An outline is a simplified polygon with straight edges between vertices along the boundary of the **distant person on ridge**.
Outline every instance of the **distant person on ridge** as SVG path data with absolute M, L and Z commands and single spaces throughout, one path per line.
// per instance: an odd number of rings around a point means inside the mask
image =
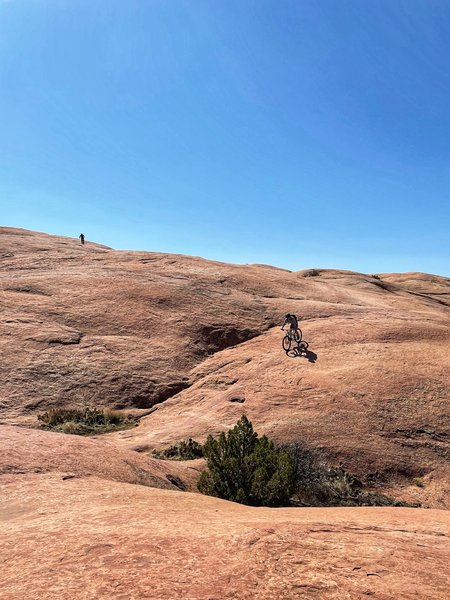
M 85 236 L 82 232 L 79 236 L 80 241 L 81 245 L 84 245 L 85 241 Z
M 286 313 L 284 322 L 280 330 L 284 330 L 284 328 L 288 323 L 290 326 L 290 331 L 292 331 L 295 333 L 298 329 L 298 320 L 296 315 L 292 314 L 287 314 Z

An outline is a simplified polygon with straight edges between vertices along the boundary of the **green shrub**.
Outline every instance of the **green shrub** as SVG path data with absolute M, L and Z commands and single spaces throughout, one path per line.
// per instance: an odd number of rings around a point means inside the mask
M 70 434 L 86 435 L 95 434 L 126 428 L 136 424 L 121 411 L 107 409 L 103 410 L 92 408 L 77 409 L 75 408 L 59 408 L 53 409 L 37 416 L 42 428 Z
M 191 460 L 203 457 L 203 446 L 199 443 L 191 438 L 187 440 L 181 441 L 161 451 L 154 451 L 153 456 L 157 458 L 173 460 Z
M 277 448 L 266 436 L 258 437 L 247 417 L 243 416 L 234 428 L 226 433 L 221 433 L 217 439 L 209 436 L 203 447 L 204 454 L 207 459 L 208 470 L 201 474 L 198 484 L 199 491 L 205 494 L 245 504 L 257 506 L 283 506 L 288 504 L 295 485 L 293 461 L 286 450 Z

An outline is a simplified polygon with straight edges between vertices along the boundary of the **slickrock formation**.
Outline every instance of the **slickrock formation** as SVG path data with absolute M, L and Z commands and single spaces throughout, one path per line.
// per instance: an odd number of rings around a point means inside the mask
M 171 463 L 148 458 L 147 451 L 190 437 L 201 439 L 230 427 L 246 412 L 257 430 L 283 442 L 304 439 L 376 490 L 435 509 L 450 507 L 449 395 L 450 385 L 450 279 L 421 273 L 368 275 L 343 271 L 312 269 L 294 272 L 262 265 L 229 265 L 191 257 L 154 253 L 117 251 L 97 244 L 16 229 L 0 228 L 0 405 L 1 599 L 59 598 L 165 598 L 362 599 L 448 598 L 449 512 L 418 509 L 252 509 L 177 490 L 193 490 L 202 461 Z M 90 439 L 35 430 L 39 412 L 61 407 L 123 407 L 142 417 L 139 427 Z M 299 314 L 307 351 L 283 353 L 279 326 L 286 312 Z
M 309 319 L 303 323 L 303 331 L 310 344 L 306 356 L 288 358 L 280 349 L 280 331 L 274 329 L 246 343 L 211 356 L 191 372 L 191 387 L 161 405 L 135 429 L 110 435 L 130 448 L 146 448 L 164 445 L 191 436 L 198 440 L 232 426 L 245 411 L 257 430 L 281 441 L 307 440 L 314 446 L 321 446 L 338 462 L 367 482 L 371 480 L 398 483 L 397 495 L 411 501 L 420 501 L 427 506 L 450 507 L 450 469 L 449 369 L 450 351 L 448 326 L 429 315 L 420 313 L 407 317 L 392 310 L 388 313 L 367 308 L 359 314 L 336 315 Z
M 52 407 L 70 404 L 108 405 L 147 408 L 166 399 L 187 386 L 189 371 L 209 353 L 243 341 L 268 329 L 275 312 L 267 310 L 257 293 L 245 289 L 240 267 L 231 267 L 194 258 L 135 252 L 117 252 L 91 243 L 81 246 L 74 240 L 3 228 L 0 232 L 1 316 L 1 411 L 4 418 L 12 419 Z M 282 285 L 284 271 L 265 267 L 263 273 L 276 273 Z M 228 275 L 237 279 L 236 284 L 226 285 L 225 279 Z M 250 268 L 259 286 L 258 269 Z
M 0 546 L 3 567 L 0 571 L 0 597 L 4 600 L 107 600 L 111 599 L 198 600 L 283 600 L 312 599 L 331 600 L 372 598 L 376 600 L 447 600 L 449 587 L 450 535 L 447 511 L 392 508 L 282 509 L 255 509 L 195 494 L 168 491 L 92 478 L 63 480 L 54 474 L 3 476 L 0 509 L 2 515 Z
M 196 484 L 203 461 L 190 461 L 186 464 L 181 462 L 159 460 L 117 447 L 108 442 L 77 436 L 12 426 L 0 426 L 1 440 L 0 475 L 23 475 L 31 473 L 58 473 L 63 480 L 72 478 L 95 477 L 113 481 L 136 484 L 164 489 L 196 489 Z

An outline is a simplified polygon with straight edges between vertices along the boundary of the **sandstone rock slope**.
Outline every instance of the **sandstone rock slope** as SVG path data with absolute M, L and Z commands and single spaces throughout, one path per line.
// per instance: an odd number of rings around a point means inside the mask
M 0 517 L 0 600 L 129 599 L 154 599 L 359 600 L 369 597 L 379 600 L 447 600 L 449 591 L 450 529 L 449 508 L 449 419 L 450 279 L 419 273 L 369 275 L 344 271 L 313 269 L 293 272 L 262 265 L 229 265 L 198 258 L 154 253 L 117 251 L 97 244 L 11 228 L 0 228 Z M 146 453 L 191 436 L 199 440 L 232 426 L 245 411 L 257 430 L 284 442 L 304 439 L 377 490 L 428 506 L 431 510 L 399 508 L 259 509 L 241 506 L 181 490 L 193 490 L 203 461 L 170 462 L 151 459 Z M 123 407 L 142 417 L 138 427 L 90 439 L 34 429 L 40 411 L 66 406 Z M 283 353 L 279 325 L 285 312 L 297 312 L 308 347 L 302 352 Z
M 293 272 L 262 265 L 230 265 L 197 258 L 153 253 L 116 251 L 90 242 L 81 247 L 76 240 L 3 227 L 0 231 L 0 265 L 2 310 L 0 320 L 1 382 L 0 417 L 4 423 L 34 423 L 37 413 L 56 406 L 100 406 L 129 407 L 149 413 L 135 429 L 106 436 L 116 444 L 135 449 L 159 448 L 190 436 L 201 438 L 232 426 L 244 411 L 258 430 L 282 441 L 304 439 L 323 448 L 337 462 L 368 481 L 381 481 L 409 499 L 439 507 L 448 506 L 449 475 L 450 305 L 450 279 L 418 273 L 368 275 L 350 272 L 314 269 Z M 283 353 L 278 325 L 286 312 L 297 312 L 309 349 L 301 356 Z

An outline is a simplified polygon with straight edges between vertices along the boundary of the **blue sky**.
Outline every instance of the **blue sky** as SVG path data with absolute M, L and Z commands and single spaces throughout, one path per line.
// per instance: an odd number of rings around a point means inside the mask
M 82 230 L 88 239 L 120 248 L 192 254 L 229 262 L 268 263 L 292 269 L 312 267 L 342 268 L 366 272 L 423 270 L 450 276 L 450 4 L 443 0 L 45 0 L 0 0 L 0 188 L 1 224 L 77 237 Z

